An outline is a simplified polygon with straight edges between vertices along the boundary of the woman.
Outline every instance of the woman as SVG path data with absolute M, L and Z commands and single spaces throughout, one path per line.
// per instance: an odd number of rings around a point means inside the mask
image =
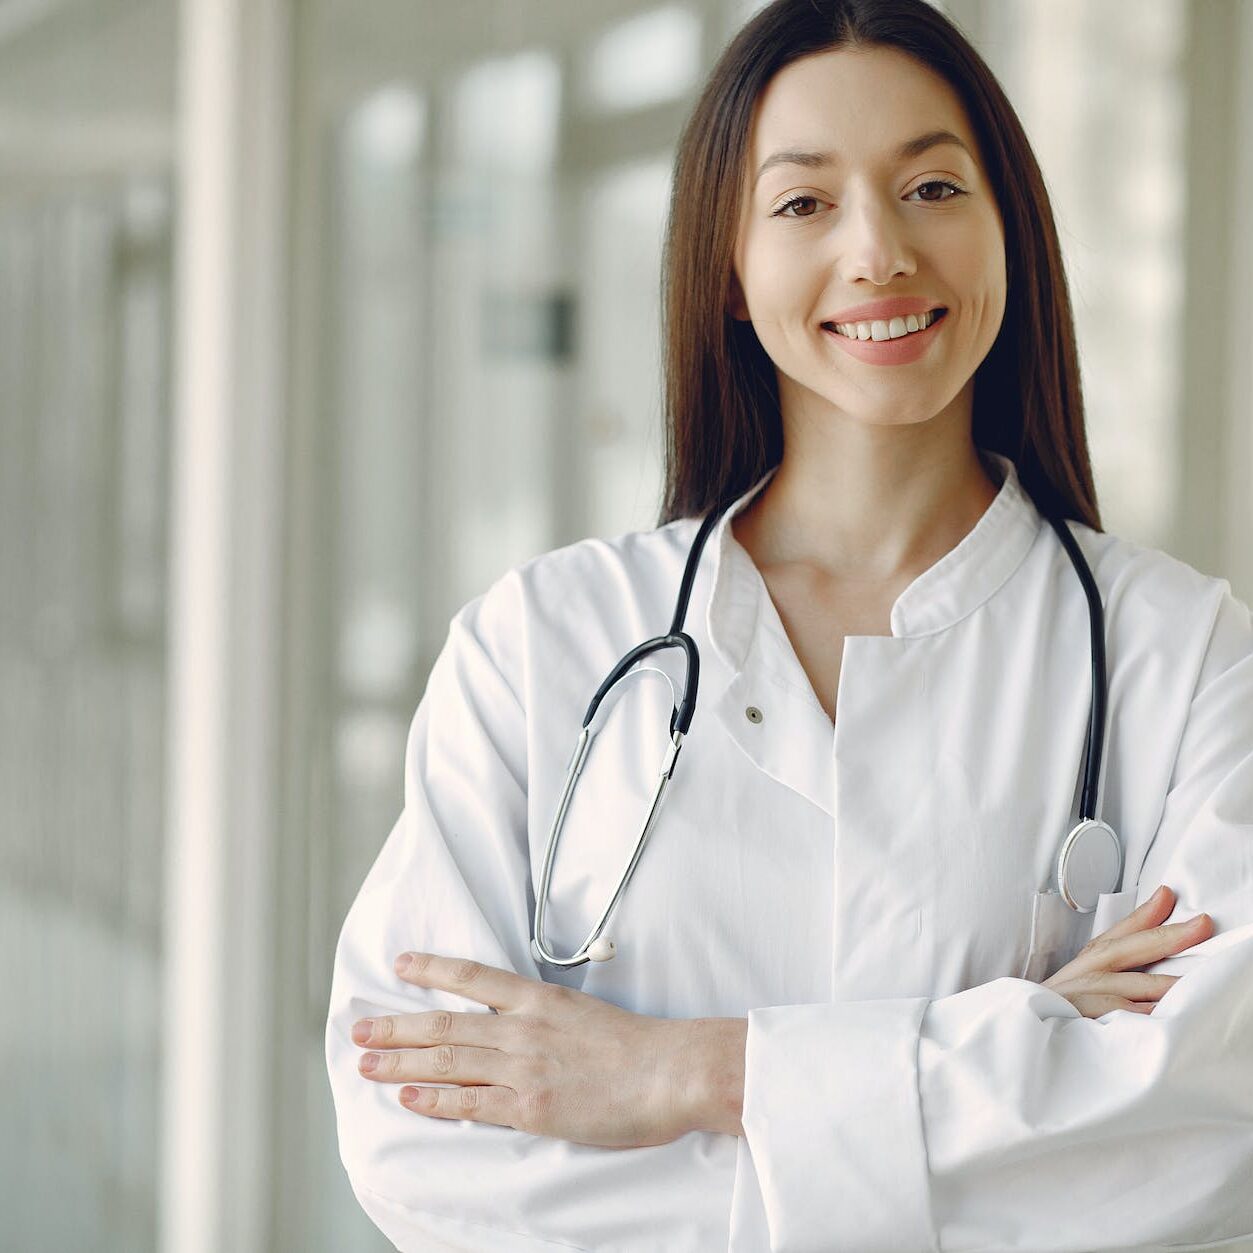
M 716 66 L 679 145 L 666 257 L 667 501 L 657 530 L 572 545 L 514 569 L 457 615 L 411 727 L 404 810 L 348 915 L 337 952 L 326 1044 L 343 1160 L 361 1205 L 400 1249 L 765 1250 L 1098 1249 L 1192 1245 L 1253 1232 L 1253 1057 L 1253 856 L 1253 623 L 1226 583 L 1101 532 L 1086 444 L 1071 317 L 1047 194 L 1019 122 L 985 65 L 948 20 L 920 0 L 777 0 L 745 26 Z M 670 623 L 686 560 L 702 532 L 683 626 L 699 649 L 699 702 L 658 821 L 598 950 L 589 964 L 587 941 L 635 845 L 670 738 L 685 662 L 676 649 L 654 653 L 608 714 L 562 824 L 537 952 L 530 947 L 549 834 L 587 702 L 620 656 Z M 1109 699 L 1099 813 L 1122 838 L 1121 876 L 1079 913 L 1052 887 L 1059 842 L 1076 823 L 1091 703 L 1089 603 L 1049 514 L 1076 540 L 1103 601 Z

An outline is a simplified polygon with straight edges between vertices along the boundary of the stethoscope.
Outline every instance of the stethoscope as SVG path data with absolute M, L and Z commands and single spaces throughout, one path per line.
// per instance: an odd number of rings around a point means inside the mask
M 570 967 L 613 959 L 617 947 L 612 939 L 601 934 L 607 920 L 620 901 L 653 829 L 695 709 L 699 676 L 699 652 L 693 639 L 682 630 L 700 553 L 717 520 L 731 502 L 719 505 L 704 520 L 689 551 L 669 632 L 639 644 L 619 660 L 597 690 L 586 712 L 548 839 L 537 899 L 531 950 L 536 960 L 553 966 Z M 679 649 L 687 660 L 682 699 L 672 708 L 669 743 L 646 819 L 614 894 L 578 951 L 566 959 L 550 954 L 544 939 L 544 921 L 556 848 L 578 777 L 583 769 L 593 740 L 605 721 L 607 697 L 623 679 L 656 672 L 670 681 L 664 671 L 648 667 L 631 670 L 641 658 L 666 649 Z M 1055 867 L 1056 891 L 1075 913 L 1093 912 L 1100 895 L 1113 891 L 1122 874 L 1123 848 L 1117 832 L 1096 816 L 1107 697 L 1103 609 L 1092 572 L 1065 523 L 1045 514 L 1069 556 L 1085 592 L 1089 608 L 1092 693 L 1079 821 L 1062 841 Z

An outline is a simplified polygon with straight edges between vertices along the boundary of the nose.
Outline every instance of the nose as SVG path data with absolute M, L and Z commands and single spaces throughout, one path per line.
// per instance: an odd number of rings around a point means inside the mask
M 836 266 L 842 283 L 849 284 L 862 279 L 883 287 L 899 276 L 910 276 L 916 271 L 916 262 L 902 221 L 880 197 L 865 195 L 850 203 L 833 233 L 832 244 L 837 260 Z

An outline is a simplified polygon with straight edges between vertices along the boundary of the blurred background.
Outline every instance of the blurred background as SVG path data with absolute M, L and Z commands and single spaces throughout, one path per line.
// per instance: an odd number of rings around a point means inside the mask
M 346 909 L 401 807 L 404 736 L 452 613 L 512 564 L 580 537 L 653 526 L 660 498 L 659 258 L 672 152 L 696 89 L 726 40 L 759 4 L 722 0 L 0 0 L 0 990 L 0 1247 L 16 1250 L 381 1250 L 389 1246 L 359 1211 L 340 1166 L 322 1050 L 332 951 Z M 1096 477 L 1107 529 L 1181 557 L 1253 600 L 1253 214 L 1253 0 L 952 0 L 940 4 L 979 47 L 1020 112 L 1054 199 L 1075 305 Z

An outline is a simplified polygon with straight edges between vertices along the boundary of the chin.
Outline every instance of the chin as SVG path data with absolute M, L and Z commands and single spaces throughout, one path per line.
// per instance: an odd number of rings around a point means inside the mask
M 935 411 L 929 408 L 925 411 L 904 411 L 898 406 L 888 405 L 869 409 L 853 407 L 836 399 L 817 394 L 819 402 L 843 415 L 848 422 L 864 427 L 905 427 L 928 421 L 935 416 Z
M 854 415 L 853 420 L 858 421 L 862 425 L 876 427 L 905 427 L 919 424 L 930 420 L 933 415 L 901 417 L 897 415 L 859 419 Z

